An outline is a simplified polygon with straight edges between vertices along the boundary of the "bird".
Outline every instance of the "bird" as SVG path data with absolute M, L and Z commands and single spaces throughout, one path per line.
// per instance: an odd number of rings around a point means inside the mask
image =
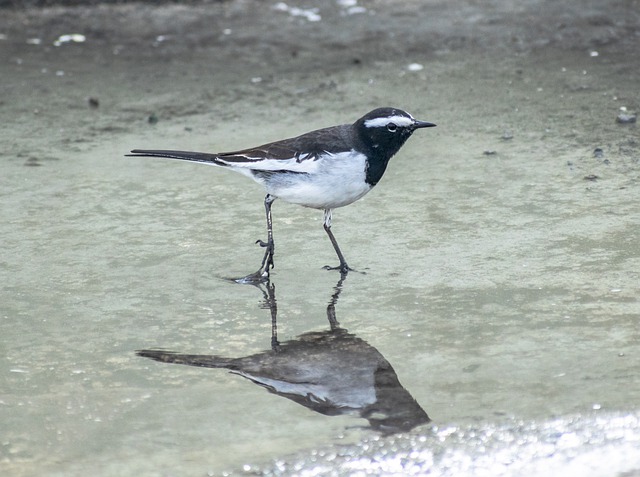
M 339 260 L 339 266 L 326 268 L 339 270 L 343 275 L 353 270 L 348 264 L 331 229 L 333 209 L 348 205 L 362 198 L 381 180 L 390 160 L 417 129 L 435 127 L 434 123 L 415 119 L 411 114 L 399 108 L 382 107 L 372 110 L 352 123 L 314 130 L 298 136 L 269 143 L 255 147 L 231 152 L 211 153 L 173 150 L 135 149 L 125 156 L 136 157 L 160 157 L 202 163 L 227 168 L 247 176 L 263 186 L 267 192 L 264 200 L 267 228 L 267 240 L 256 241 L 265 251 L 260 267 L 256 272 L 237 280 L 243 283 L 255 283 L 265 280 L 274 266 L 275 245 L 273 235 L 271 206 L 276 199 L 310 208 L 324 210 L 323 226 Z

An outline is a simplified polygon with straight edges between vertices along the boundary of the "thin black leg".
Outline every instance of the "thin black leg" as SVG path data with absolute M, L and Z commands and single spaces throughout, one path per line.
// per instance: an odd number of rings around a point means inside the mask
M 324 267 L 331 270 L 336 269 L 340 270 L 341 273 L 345 274 L 352 270 L 348 265 L 331 230 L 332 209 L 325 209 L 324 214 L 324 229 L 328 236 L 340 261 L 340 265 L 337 267 Z
M 260 269 L 264 274 L 269 275 L 269 269 L 274 267 L 273 257 L 275 250 L 275 246 L 273 238 L 272 218 L 271 209 L 271 205 L 276 199 L 267 193 L 264 201 L 266 216 L 268 238 L 266 243 L 261 240 L 257 241 L 261 246 L 266 248 L 265 254 L 262 261 Z
M 267 229 L 267 241 L 258 240 L 256 243 L 265 248 L 265 253 L 258 271 L 245 277 L 235 280 L 240 283 L 252 283 L 266 281 L 269 277 L 270 271 L 274 266 L 274 261 L 273 259 L 275 248 L 273 237 L 271 206 L 275 199 L 277 199 L 269 194 L 267 194 L 264 201 L 266 215 Z

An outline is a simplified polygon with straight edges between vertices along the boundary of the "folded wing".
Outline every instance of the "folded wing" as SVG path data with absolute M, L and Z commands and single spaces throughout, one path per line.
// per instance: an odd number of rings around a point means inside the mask
M 314 172 L 318 166 L 318 159 L 323 156 L 346 152 L 350 150 L 345 141 L 345 137 L 348 132 L 348 125 L 317 130 L 297 137 L 274 142 L 248 149 L 217 154 L 186 151 L 134 149 L 129 156 L 162 157 L 211 164 L 239 169 L 245 169 L 260 171 L 271 171 Z

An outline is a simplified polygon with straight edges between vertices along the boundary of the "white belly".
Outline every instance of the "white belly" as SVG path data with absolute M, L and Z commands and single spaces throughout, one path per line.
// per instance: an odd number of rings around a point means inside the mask
M 366 158 L 361 154 L 353 151 L 348 153 L 323 156 L 315 161 L 314 167 L 307 167 L 308 172 L 303 174 L 297 173 L 276 173 L 260 179 L 253 178 L 264 185 L 268 193 L 287 202 L 319 209 L 330 209 L 348 205 L 364 196 L 372 187 L 365 182 Z

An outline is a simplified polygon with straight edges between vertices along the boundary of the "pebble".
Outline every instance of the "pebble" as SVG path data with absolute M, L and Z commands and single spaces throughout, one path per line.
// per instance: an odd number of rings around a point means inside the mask
M 636 123 L 637 118 L 636 114 L 633 114 L 619 113 L 616 119 L 616 122 L 620 124 L 631 124 Z

